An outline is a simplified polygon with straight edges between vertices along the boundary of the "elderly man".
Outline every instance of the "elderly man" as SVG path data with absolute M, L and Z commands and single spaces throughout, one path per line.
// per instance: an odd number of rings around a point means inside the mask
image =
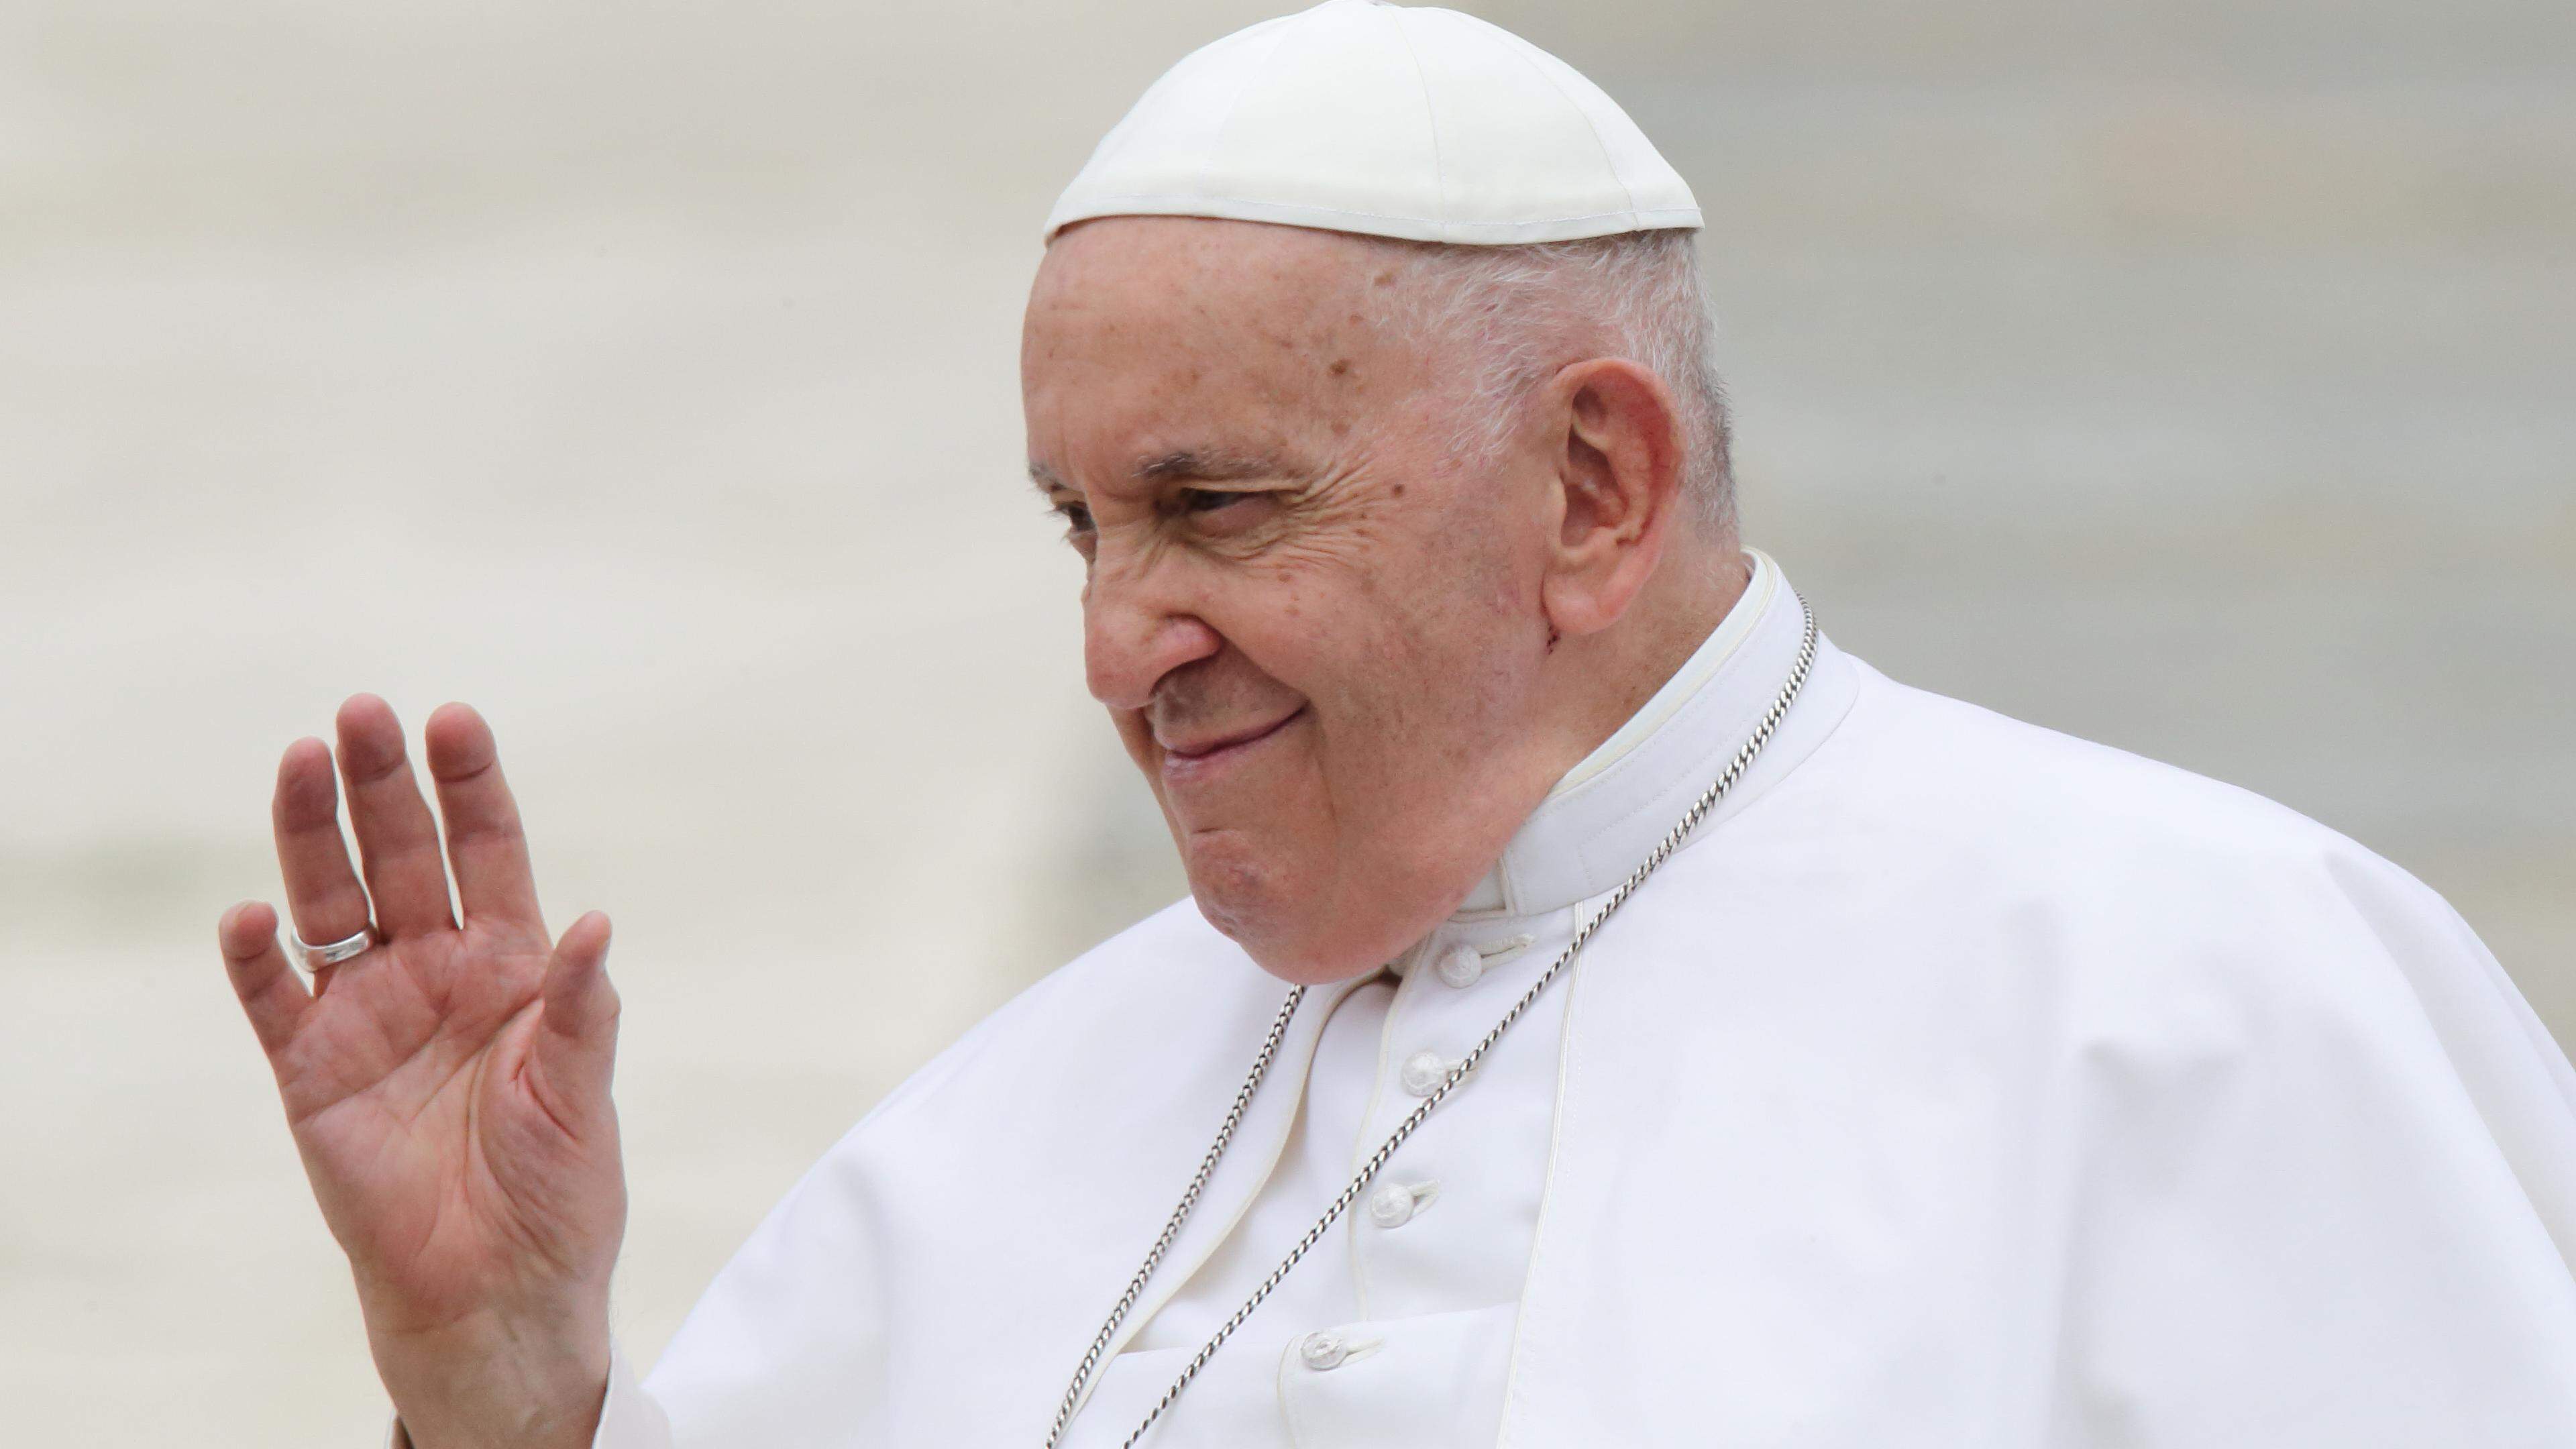
M 2348 840 L 2246 793 L 1901 686 L 1831 646 L 1773 560 L 1739 548 L 1686 189 L 1610 100 L 1556 60 L 1464 15 L 1335 0 L 1193 54 L 1146 94 L 1059 203 L 1027 313 L 1023 370 L 1031 471 L 1083 559 L 1088 678 L 1168 817 L 1193 893 L 1031 989 L 880 1104 L 764 1222 L 642 1382 L 611 1343 L 606 1300 L 625 1207 L 609 1081 L 616 1005 L 596 914 L 549 941 L 491 733 L 459 705 L 426 722 L 445 850 L 389 711 L 364 695 L 342 709 L 336 751 L 362 867 L 341 842 L 331 749 L 303 740 L 283 759 L 275 822 L 306 991 L 259 904 L 228 914 L 221 943 L 331 1227 L 350 1256 L 377 1365 L 417 1446 L 1325 1445 L 2272 1446 L 2576 1445 L 2576 1079 L 2470 930 L 2430 891 Z

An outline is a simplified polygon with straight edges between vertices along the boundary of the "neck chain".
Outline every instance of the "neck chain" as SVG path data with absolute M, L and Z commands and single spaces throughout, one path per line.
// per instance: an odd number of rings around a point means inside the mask
M 1383 1142 L 1273 1270 L 1194 1355 L 1121 1447 L 1133 1449 L 1223 1345 L 1333 1226 L 1403 1144 L 1493 1048 L 1498 1041 L 1572 961 L 1594 933 L 1677 848 L 1743 774 L 1774 733 L 1806 681 L 1815 656 L 1817 632 L 1812 612 L 1801 598 L 1802 640 L 1791 673 L 1767 712 L 1721 776 L 1703 792 L 1636 870 L 1621 882 L 1598 911 L 1578 929 L 1559 956 Z M 1138 1301 L 1208 1183 L 1273 1060 L 1307 988 L 1298 985 L 1289 992 L 1208 1151 L 1160 1233 L 1081 1360 L 1045 1440 L 1045 1449 L 1058 1449 L 1115 1334 Z

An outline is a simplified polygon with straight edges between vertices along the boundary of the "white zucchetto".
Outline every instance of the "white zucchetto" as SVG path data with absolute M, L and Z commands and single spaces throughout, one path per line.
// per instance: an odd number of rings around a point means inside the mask
M 1180 215 L 1248 220 L 1451 244 L 1527 244 L 1703 224 L 1690 189 L 1619 106 L 1572 67 L 1505 30 L 1457 11 L 1360 0 L 1330 0 L 1301 12 L 1253 25 L 1192 52 L 1156 81 L 1105 138 L 1051 211 L 1046 238 L 1077 221 L 1114 215 Z

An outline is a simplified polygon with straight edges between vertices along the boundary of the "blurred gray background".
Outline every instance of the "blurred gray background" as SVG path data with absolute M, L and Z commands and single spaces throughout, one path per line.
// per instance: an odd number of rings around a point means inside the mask
M 276 892 L 264 807 L 276 751 L 365 687 L 418 718 L 463 697 L 494 718 L 533 829 L 554 922 L 610 908 L 627 1011 L 620 1086 L 635 1199 L 618 1311 L 627 1344 L 648 1362 L 707 1278 L 800 1170 L 902 1075 L 1022 985 L 1181 888 L 1157 816 L 1080 686 L 1074 562 L 1021 483 L 1015 331 L 1045 209 L 1100 133 L 1164 65 L 1277 0 L 865 5 L 14 0 L 0 12 L 0 1014 L 0 1441 L 364 1446 L 383 1414 L 349 1291 L 210 943 L 225 904 Z M 2566 1040 L 2576 1019 L 2576 11 L 2559 0 L 2010 0 L 1516 1 L 1468 5 L 1566 57 L 1623 100 L 1699 191 L 1739 423 L 1749 539 L 1778 554 L 1838 641 L 1900 678 L 2248 785 L 2361 838 L 2449 895 Z

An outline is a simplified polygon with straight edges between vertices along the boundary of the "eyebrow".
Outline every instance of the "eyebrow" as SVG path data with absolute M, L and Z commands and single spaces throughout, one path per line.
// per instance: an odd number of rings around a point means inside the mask
M 1288 470 L 1280 456 L 1271 452 L 1212 448 L 1177 450 L 1139 460 L 1132 469 L 1133 477 L 1140 482 L 1161 482 L 1175 480 L 1224 481 L 1247 478 L 1280 476 Z
M 1276 452 L 1217 448 L 1184 448 L 1139 459 L 1130 469 L 1131 477 L 1137 482 L 1158 483 L 1177 480 L 1218 481 L 1284 476 L 1291 466 Z M 1051 500 L 1059 492 L 1078 492 L 1047 464 L 1033 460 L 1026 467 L 1032 487 Z

